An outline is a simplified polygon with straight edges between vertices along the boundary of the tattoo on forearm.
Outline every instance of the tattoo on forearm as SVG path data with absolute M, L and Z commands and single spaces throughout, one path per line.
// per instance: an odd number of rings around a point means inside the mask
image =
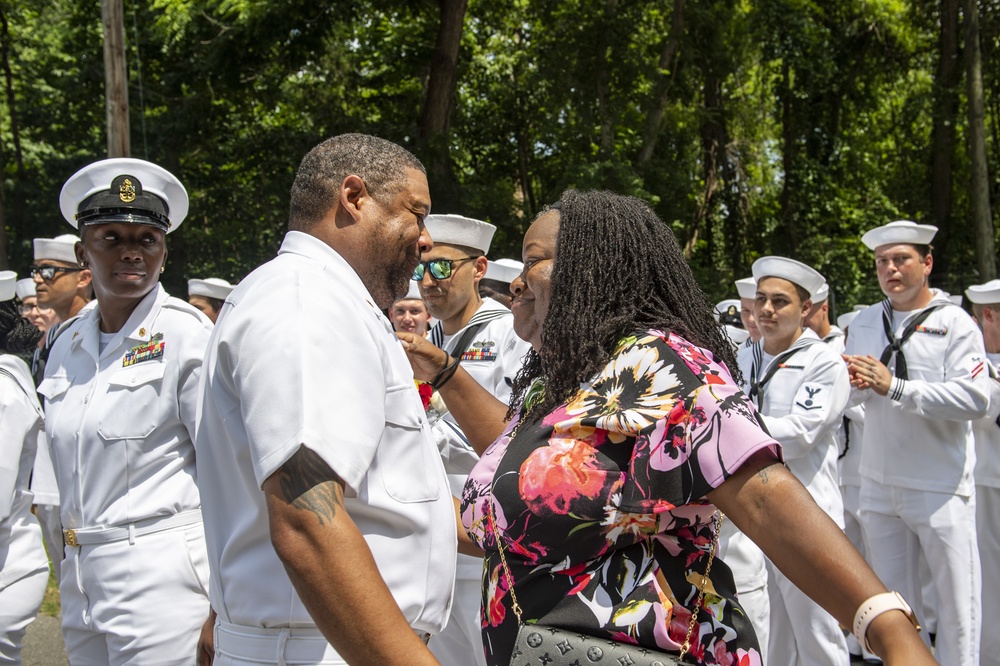
M 284 500 L 296 508 L 312 512 L 322 525 L 332 521 L 338 510 L 343 509 L 342 479 L 316 453 L 304 446 L 279 469 L 279 481 Z
M 758 471 L 757 475 L 760 480 L 762 484 L 767 484 L 769 481 L 769 475 L 768 468 L 763 468 Z

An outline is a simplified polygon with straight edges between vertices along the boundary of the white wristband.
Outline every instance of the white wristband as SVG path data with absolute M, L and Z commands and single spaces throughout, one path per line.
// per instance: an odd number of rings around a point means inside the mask
M 859 643 L 865 647 L 869 652 L 873 652 L 867 640 L 867 631 L 870 624 L 876 617 L 888 611 L 899 610 L 903 612 L 918 632 L 920 629 L 912 609 L 898 592 L 893 591 L 875 595 L 863 602 L 856 612 L 853 624 L 853 632 Z

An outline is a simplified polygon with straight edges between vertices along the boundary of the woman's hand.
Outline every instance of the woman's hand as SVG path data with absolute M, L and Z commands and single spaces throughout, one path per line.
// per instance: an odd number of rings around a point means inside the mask
M 424 338 L 413 333 L 397 332 L 397 336 L 400 340 L 413 369 L 415 379 L 425 382 L 429 382 L 437 376 L 451 360 L 449 354 Z

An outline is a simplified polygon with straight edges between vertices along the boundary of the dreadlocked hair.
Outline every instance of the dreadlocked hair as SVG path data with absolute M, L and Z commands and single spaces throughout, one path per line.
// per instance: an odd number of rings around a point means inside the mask
M 0 351 L 13 354 L 21 354 L 34 349 L 43 335 L 42 331 L 21 316 L 12 300 L 0 302 Z
M 514 381 L 508 419 L 521 406 L 536 380 L 544 381 L 544 396 L 524 406 L 523 418 L 534 420 L 558 407 L 579 391 L 580 385 L 605 367 L 620 340 L 631 333 L 653 329 L 673 333 L 706 350 L 739 376 L 733 347 L 714 318 L 708 300 L 696 282 L 671 229 L 641 200 L 604 191 L 565 191 L 558 203 L 543 210 L 539 217 L 555 209 L 560 215 L 549 307 L 542 326 L 541 351 L 530 351 Z

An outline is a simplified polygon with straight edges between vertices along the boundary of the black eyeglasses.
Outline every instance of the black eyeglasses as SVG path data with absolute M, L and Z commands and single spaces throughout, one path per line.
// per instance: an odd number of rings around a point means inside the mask
M 46 266 L 41 267 L 37 266 L 32 266 L 30 270 L 30 275 L 34 277 L 39 274 L 43 280 L 48 281 L 53 280 L 58 273 L 69 272 L 78 272 L 84 270 L 83 268 L 73 267 L 68 267 Z
M 424 278 L 425 271 L 429 271 L 432 277 L 437 280 L 442 280 L 451 277 L 454 271 L 454 264 L 465 261 L 477 259 L 479 257 L 466 257 L 452 260 L 446 259 L 437 259 L 421 262 L 415 267 L 412 277 L 413 281 L 420 281 Z

